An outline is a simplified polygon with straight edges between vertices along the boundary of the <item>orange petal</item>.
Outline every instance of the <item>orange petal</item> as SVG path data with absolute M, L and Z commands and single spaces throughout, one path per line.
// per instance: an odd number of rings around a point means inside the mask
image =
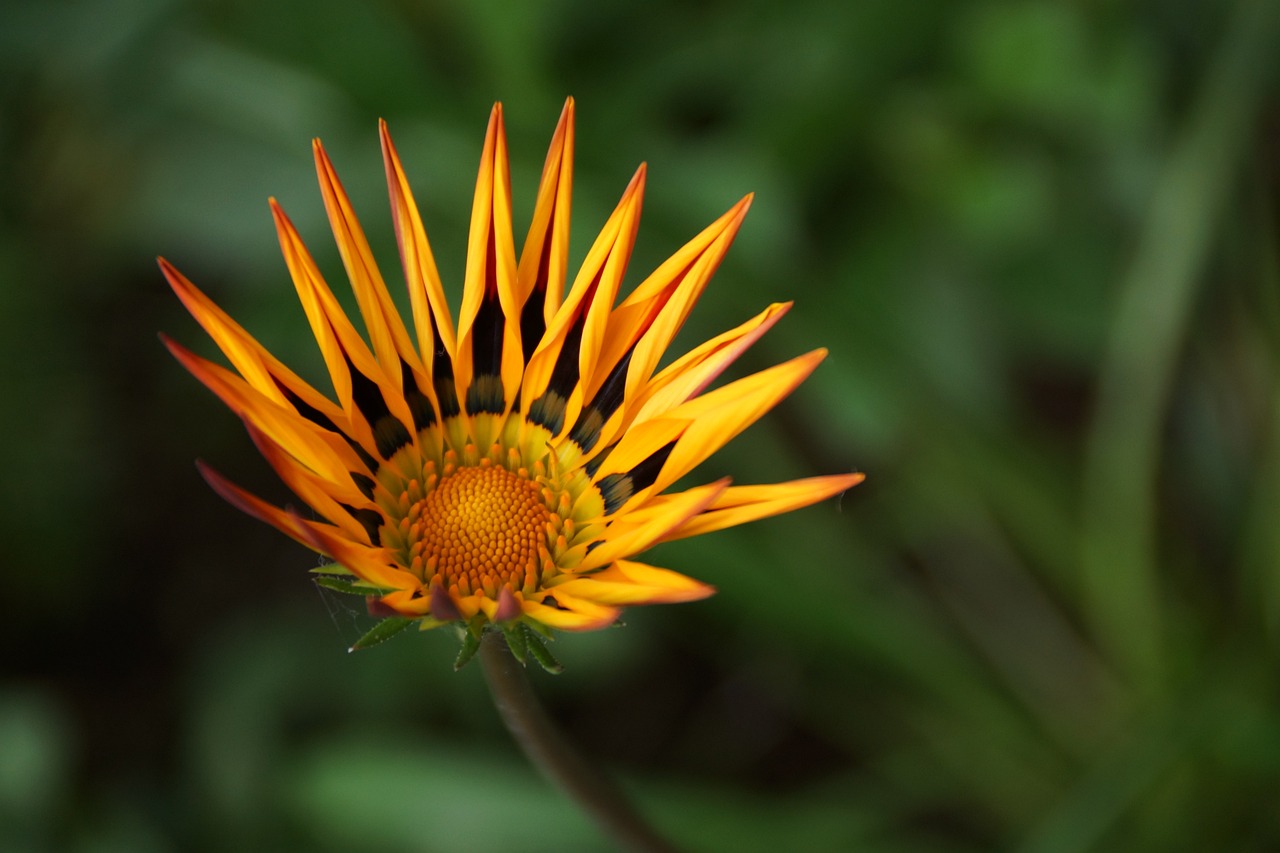
M 826 350 L 820 349 L 744 378 L 688 401 L 671 410 L 665 417 L 689 419 L 690 425 L 676 445 L 654 484 L 654 492 L 660 492 L 692 469 L 772 408 L 798 386 L 826 356 Z
M 636 393 L 639 385 L 648 380 L 724 256 L 741 226 L 753 197 L 748 195 L 665 262 L 623 302 L 625 308 L 649 302 L 658 310 L 656 316 L 642 320 L 645 331 L 634 348 L 628 371 L 625 395 L 629 399 Z M 628 337 L 624 330 L 610 329 L 610 340 L 622 340 Z
M 366 238 L 343 187 L 320 141 L 315 139 L 313 149 L 317 173 L 325 207 L 338 248 L 378 361 L 387 377 L 398 391 L 401 387 L 401 361 L 421 371 L 416 352 L 374 260 Z
M 308 548 L 315 550 L 311 539 L 304 530 L 304 523 L 296 515 L 275 506 L 250 493 L 228 480 L 202 461 L 197 461 L 197 467 L 201 475 L 215 492 L 234 507 L 280 530 Z
M 385 122 L 380 121 L 380 135 L 395 227 L 402 263 L 406 276 L 414 320 L 419 342 L 419 350 L 426 372 L 430 373 L 434 344 L 433 326 L 450 358 L 456 357 L 456 343 L 452 319 L 440 277 L 425 230 L 400 160 L 391 139 Z
M 458 330 L 458 350 L 455 365 L 456 384 L 462 398 L 471 386 L 474 375 L 472 340 L 475 322 L 485 301 L 497 299 L 504 317 L 503 344 L 500 371 L 507 407 L 512 404 L 519 389 L 524 365 L 519 326 L 520 310 L 516 293 L 516 263 L 512 231 L 509 170 L 506 139 L 501 104 L 495 104 L 491 113 L 475 190 L 467 254 L 467 262 Z
M 309 540 L 312 548 L 327 555 L 362 579 L 376 586 L 387 589 L 417 589 L 421 587 L 419 579 L 410 572 L 391 566 L 391 554 L 384 548 L 375 548 L 353 542 L 338 534 L 335 528 L 302 521 L 302 530 Z
M 674 418 L 661 418 L 639 424 L 627 431 L 614 448 L 612 448 L 592 479 L 597 483 L 605 477 L 614 474 L 626 474 L 668 444 L 677 441 L 691 425 L 688 421 Z
M 613 363 L 600 361 L 599 357 L 605 342 L 605 334 L 621 281 L 625 274 L 634 246 L 642 208 L 647 168 L 643 162 L 638 168 L 618 205 L 583 267 L 584 272 L 597 251 L 601 251 L 599 272 L 595 276 L 595 291 L 588 307 L 579 350 L 579 384 L 587 389 L 588 400 Z M 604 234 L 610 232 L 614 235 L 605 246 Z
M 803 479 L 776 484 L 734 487 L 727 489 L 699 515 L 695 516 L 682 526 L 670 532 L 662 541 L 671 541 L 695 536 L 788 512 L 822 501 L 857 485 L 865 479 L 865 474 L 855 473 Z
M 518 267 L 518 291 L 521 303 L 540 291 L 544 293 L 543 323 L 548 324 L 561 304 L 566 277 L 570 227 L 572 175 L 574 148 L 574 100 L 567 98 L 551 142 L 541 178 L 531 226 L 523 246 Z
M 704 343 L 668 366 L 642 388 L 634 414 L 635 420 L 645 420 L 663 414 L 675 406 L 702 393 L 716 378 L 780 319 L 791 308 L 792 302 L 774 304 L 749 321 Z
M 619 608 L 598 605 L 579 599 L 570 599 L 572 607 L 566 602 L 560 602 L 571 609 L 561 609 L 549 606 L 533 600 L 522 601 L 521 608 L 526 616 L 550 627 L 568 631 L 588 631 L 601 629 L 612 625 L 617 619 L 620 613 Z
M 685 602 L 705 598 L 715 593 L 715 588 L 676 572 L 636 562 L 619 560 L 602 571 L 555 586 L 552 593 L 558 598 L 564 593 L 606 605 L 632 605 Z
M 333 381 L 339 401 L 351 422 L 364 422 L 363 415 L 358 412 L 352 397 L 352 381 L 347 361 L 357 370 L 377 384 L 391 413 L 404 424 L 412 424 L 413 420 L 398 379 L 393 380 L 380 366 L 324 280 L 293 225 L 275 200 L 270 199 L 283 255 Z M 367 435 L 354 436 L 369 450 L 374 450 L 372 438 Z
M 378 604 L 386 607 L 403 617 L 414 618 L 425 616 L 430 610 L 430 598 L 422 593 L 419 588 L 396 589 L 384 595 L 377 599 Z
M 196 355 L 162 334 L 163 342 L 184 367 L 209 388 L 236 414 L 259 429 L 279 445 L 291 448 L 291 453 L 306 466 L 331 482 L 342 482 L 344 478 L 349 479 L 351 470 L 323 436 L 333 436 L 299 415 L 291 408 L 286 408 L 263 395 L 234 373 Z
M 641 165 L 587 255 L 564 302 L 550 321 L 547 331 L 531 356 L 525 372 L 522 395 L 526 408 L 546 390 L 563 347 L 572 329 L 580 322 L 584 326 L 578 353 L 578 390 L 586 386 L 585 377 L 595 370 L 609 313 L 632 250 L 643 196 L 645 168 Z M 564 420 L 564 428 L 571 428 L 577 413 L 570 410 Z
M 729 479 L 725 478 L 717 482 L 689 490 L 676 496 L 664 505 L 661 512 L 652 514 L 643 524 L 628 524 L 626 515 L 609 526 L 601 538 L 602 542 L 590 551 L 576 569 L 580 573 L 605 566 L 613 562 L 642 552 L 702 511 L 728 487 Z
M 320 515 L 340 527 L 349 538 L 362 543 L 372 545 L 368 530 L 350 513 L 357 508 L 377 509 L 356 487 L 348 476 L 344 482 L 333 482 L 320 477 L 296 460 L 289 452 L 258 429 L 250 422 L 245 423 L 255 445 L 288 487 L 304 502 Z

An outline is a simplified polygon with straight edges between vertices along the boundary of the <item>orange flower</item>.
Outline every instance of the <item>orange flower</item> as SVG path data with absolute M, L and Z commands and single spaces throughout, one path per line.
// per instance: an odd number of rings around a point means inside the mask
M 332 379 L 336 402 L 299 378 L 162 258 L 159 264 L 176 293 L 225 354 L 233 372 L 166 340 L 175 357 L 243 419 L 255 443 L 286 484 L 323 520 L 312 520 L 262 501 L 202 465 L 205 479 L 230 502 L 337 562 L 331 584 L 367 594 L 371 611 L 433 626 L 463 620 L 476 638 L 488 624 L 589 631 L 613 624 L 621 606 L 697 600 L 714 589 L 678 573 L 630 559 L 656 543 L 701 534 L 806 506 L 858 484 L 861 474 L 846 474 L 760 486 L 730 486 L 727 479 L 673 493 L 668 488 L 794 390 L 826 355 L 822 349 L 708 391 L 712 381 L 786 312 L 790 304 L 777 304 L 660 368 L 659 362 L 733 240 L 752 198 L 748 195 L 667 260 L 619 302 L 617 296 L 637 231 L 646 173 L 641 165 L 563 296 L 568 252 L 574 130 L 571 99 L 557 126 L 542 176 L 531 226 L 518 259 L 512 229 L 507 149 L 500 104 L 492 109 L 476 187 L 460 316 L 455 327 L 418 210 L 384 123 L 381 138 L 394 222 L 411 302 L 412 331 L 397 312 L 335 171 L 318 140 L 313 147 L 325 206 L 367 333 L 367 343 L 343 311 L 291 223 L 274 200 L 270 203 L 286 263 Z

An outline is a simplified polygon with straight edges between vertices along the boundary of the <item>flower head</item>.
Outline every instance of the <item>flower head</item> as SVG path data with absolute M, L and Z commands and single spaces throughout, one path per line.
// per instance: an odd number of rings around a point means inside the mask
M 335 561 L 376 614 L 419 620 L 424 627 L 465 620 L 476 637 L 488 624 L 587 631 L 613 624 L 621 606 L 702 599 L 714 589 L 675 572 L 630 559 L 656 543 L 701 534 L 805 506 L 857 484 L 862 475 L 849 474 L 759 486 L 730 486 L 726 479 L 672 493 L 673 484 L 789 394 L 825 357 L 822 349 L 708 391 L 721 372 L 785 313 L 790 304 L 777 304 L 660 368 L 662 357 L 738 231 L 752 197 L 745 197 L 618 300 L 637 230 L 646 173 L 641 165 L 566 292 L 574 136 L 571 99 L 556 128 L 540 183 L 531 225 L 518 259 L 512 229 L 507 150 L 500 104 L 491 113 L 476 187 L 461 308 L 455 326 L 421 219 L 385 123 L 380 129 L 392 213 L 411 304 L 412 330 L 396 310 L 344 189 L 318 140 L 313 145 L 323 200 L 368 338 L 358 332 L 323 279 L 290 220 L 274 200 L 270 203 L 284 257 L 329 372 L 336 401 L 299 378 L 167 262 L 159 264 L 176 293 L 224 353 L 234 370 L 217 365 L 166 339 L 176 358 L 241 417 L 264 457 L 318 519 L 273 506 L 201 465 L 205 478 L 225 499 Z

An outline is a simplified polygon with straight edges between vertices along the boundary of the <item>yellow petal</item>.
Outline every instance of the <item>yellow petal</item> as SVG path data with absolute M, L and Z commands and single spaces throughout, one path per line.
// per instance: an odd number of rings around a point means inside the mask
M 605 251 L 600 269 L 595 279 L 595 291 L 587 310 L 579 352 L 579 384 L 587 389 L 586 397 L 589 399 L 613 363 L 599 360 L 611 311 L 632 254 L 639 225 L 643 200 L 647 167 L 642 163 L 638 168 L 609 222 L 616 220 L 616 231 L 606 247 L 601 245 L 603 239 L 596 244 Z
M 578 377 L 575 386 L 580 400 L 586 377 L 595 369 L 609 313 L 632 250 L 643 196 L 645 168 L 642 164 L 590 249 L 563 304 L 552 318 L 546 332 L 531 356 L 525 371 L 522 394 L 524 411 L 546 391 L 570 333 L 581 324 L 582 330 L 577 356 Z M 571 412 L 562 425 L 562 430 L 572 426 L 577 412 Z
M 704 510 L 729 485 L 729 479 L 725 478 L 717 482 L 689 490 L 675 497 L 642 525 L 626 525 L 626 516 L 610 525 L 603 534 L 601 543 L 589 552 L 578 567 L 578 573 L 605 566 L 613 562 L 642 552 L 658 541 L 670 531 L 679 527 L 691 518 Z
M 669 412 L 666 417 L 689 419 L 690 425 L 676 445 L 654 484 L 654 492 L 660 492 L 696 466 L 768 411 L 802 382 L 825 357 L 827 350 L 817 350 L 736 381 L 682 404 Z
M 618 608 L 597 605 L 577 599 L 571 599 L 574 605 L 572 609 L 561 609 L 549 606 L 533 600 L 526 600 L 521 603 L 521 610 L 527 616 L 547 626 L 568 631 L 588 631 L 601 629 L 612 625 L 617 619 L 620 612 Z
M 249 422 L 245 422 L 251 437 L 259 450 L 288 487 L 301 499 L 321 516 L 338 525 L 351 540 L 372 545 L 368 530 L 351 514 L 354 509 L 368 508 L 377 511 L 376 505 L 372 504 L 347 476 L 343 482 L 335 482 L 319 477 L 307 467 L 299 463 L 288 451 L 272 440 Z
M 313 549 L 312 540 L 304 531 L 304 524 L 297 516 L 273 505 L 250 493 L 228 480 L 205 463 L 197 461 L 197 467 L 201 475 L 215 492 L 234 507 L 278 529 L 305 546 Z
M 519 389 L 524 365 L 519 326 L 520 308 L 516 294 L 516 264 L 512 230 L 508 156 L 501 104 L 494 104 L 487 132 L 475 191 L 467 254 L 467 262 L 458 330 L 458 350 L 455 365 L 456 384 L 466 410 L 465 396 L 475 377 L 474 355 L 472 349 L 476 321 L 485 302 L 497 300 L 503 315 L 502 348 L 500 371 L 506 405 L 509 410 Z
M 421 583 L 418 578 L 409 572 L 392 566 L 392 557 L 386 548 L 374 548 L 347 540 L 334 527 L 303 521 L 301 530 L 308 537 L 310 546 L 315 550 L 327 555 L 363 580 L 376 586 L 388 589 L 420 589 Z
M 427 615 L 430 607 L 430 598 L 422 592 L 421 588 L 406 588 L 396 590 L 380 597 L 377 602 L 404 617 L 415 618 Z
M 715 588 L 676 572 L 632 561 L 620 560 L 604 570 L 586 577 L 576 578 L 554 587 L 553 594 L 558 597 L 565 593 L 605 605 L 632 605 L 685 602 L 702 599 L 714 594 Z
M 628 398 L 635 394 L 639 386 L 649 378 L 733 241 L 750 206 L 753 196 L 748 195 L 664 263 L 627 298 L 623 305 L 628 306 L 652 301 L 660 308 L 635 346 L 629 366 L 625 393 Z M 611 330 L 610 339 L 621 339 L 625 335 L 620 331 Z
M 662 418 L 639 424 L 627 431 L 601 464 L 592 481 L 598 483 L 610 474 L 625 474 L 667 445 L 678 440 L 691 425 L 687 420 L 671 418 Z
M 342 482 L 344 478 L 349 479 L 351 469 L 322 436 L 333 434 L 320 429 L 290 408 L 286 408 L 263 395 L 235 374 L 192 353 L 173 341 L 162 336 L 162 340 L 183 366 L 210 389 L 234 412 L 248 423 L 252 424 L 279 445 L 290 447 L 293 455 L 303 464 L 331 482 Z
M 244 329 L 224 312 L 207 296 L 166 261 L 159 259 L 161 269 L 179 298 L 215 341 L 237 370 L 253 388 L 268 398 L 288 408 L 299 410 L 298 402 L 318 413 L 337 429 L 349 434 L 349 422 L 343 410 L 284 365 Z M 345 459 L 351 450 L 339 441 L 338 451 Z M 281 386 L 297 399 L 292 401 L 281 391 Z M 351 456 L 352 464 L 347 467 L 355 467 L 355 458 Z
M 569 242 L 574 145 L 574 101 L 570 97 L 565 104 L 550 145 L 539 186 L 532 222 L 522 250 L 518 267 L 518 291 L 521 303 L 543 292 L 543 325 L 548 324 L 561 304 L 566 277 Z M 538 341 L 527 341 L 524 346 L 534 345 Z
M 635 407 L 634 418 L 641 421 L 661 415 L 677 405 L 702 393 L 716 378 L 780 319 L 791 308 L 792 302 L 774 304 L 749 321 L 699 346 L 668 366 L 643 387 Z
M 400 390 L 402 361 L 421 371 L 416 352 L 374 260 L 366 238 L 334 168 L 320 142 L 317 138 L 313 143 L 315 163 L 325 207 L 338 248 L 378 361 L 393 386 Z
M 703 534 L 795 510 L 827 499 L 859 484 L 866 478 L 864 474 L 855 473 L 803 479 L 776 484 L 733 487 L 726 490 L 699 515 L 692 517 L 687 523 L 665 535 L 661 541 L 671 541 Z
M 419 342 L 419 352 L 426 372 L 430 375 L 436 334 L 451 359 L 455 358 L 456 342 L 452 319 L 443 287 L 427 235 L 397 152 L 393 145 L 385 122 L 380 121 L 380 136 L 397 240 L 410 294 L 411 307 Z
M 363 415 L 357 412 L 352 396 L 352 380 L 347 363 L 348 358 L 354 368 L 377 384 L 391 413 L 405 425 L 413 422 L 398 380 L 394 382 L 383 370 L 351 323 L 340 304 L 327 285 L 293 225 L 275 200 L 270 199 L 283 255 L 333 381 L 339 401 L 349 418 L 363 420 Z

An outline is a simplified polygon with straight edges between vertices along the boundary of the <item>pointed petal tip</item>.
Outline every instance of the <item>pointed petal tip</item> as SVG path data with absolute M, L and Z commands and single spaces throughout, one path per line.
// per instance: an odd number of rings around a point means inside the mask
M 622 201 L 619 203 L 628 202 L 634 204 L 639 202 L 643 196 L 647 179 L 647 163 L 642 162 L 637 168 L 629 182 L 624 192 Z
M 160 270 L 171 288 L 181 299 L 186 292 L 195 289 L 193 284 L 173 265 L 163 256 L 158 256 L 156 260 Z
M 371 595 L 366 597 L 366 608 L 369 615 L 378 618 L 391 618 L 404 616 L 401 612 L 383 601 L 381 597 Z M 352 646 L 348 651 L 350 652 L 358 650 L 359 646 Z
M 184 346 L 163 332 L 159 332 L 159 336 L 161 341 L 171 354 L 175 358 L 189 371 L 199 376 L 197 356 Z
M 865 473 L 859 472 L 855 472 L 844 476 L 841 488 L 836 493 L 837 498 L 842 498 L 845 492 L 863 483 L 866 479 Z
M 211 466 L 201 459 L 196 459 L 195 464 L 198 472 L 213 491 L 230 504 L 245 513 L 255 517 L 259 517 L 255 509 L 242 498 L 238 488 Z M 288 510 L 292 515 L 292 509 Z
M 493 622 L 507 622 L 520 616 L 523 612 L 519 602 L 509 587 L 503 586 L 500 590 L 498 596 L 498 606 L 493 618 Z
M 446 590 L 439 583 L 431 584 L 429 595 L 429 611 L 433 617 L 443 622 L 457 621 L 464 618 L 458 607 Z
M 322 182 L 327 180 L 331 182 L 336 182 L 336 171 L 329 156 L 323 146 L 320 139 L 316 138 L 313 142 L 313 150 L 317 172 Z
M 161 342 L 174 357 L 181 359 L 177 351 L 183 348 L 165 332 L 162 331 L 157 333 Z
M 272 196 L 267 201 L 277 228 L 291 224 L 289 219 L 282 206 L 276 198 Z
M 501 127 L 503 123 L 503 107 L 501 101 L 495 101 L 490 113 L 489 126 L 490 130 Z

